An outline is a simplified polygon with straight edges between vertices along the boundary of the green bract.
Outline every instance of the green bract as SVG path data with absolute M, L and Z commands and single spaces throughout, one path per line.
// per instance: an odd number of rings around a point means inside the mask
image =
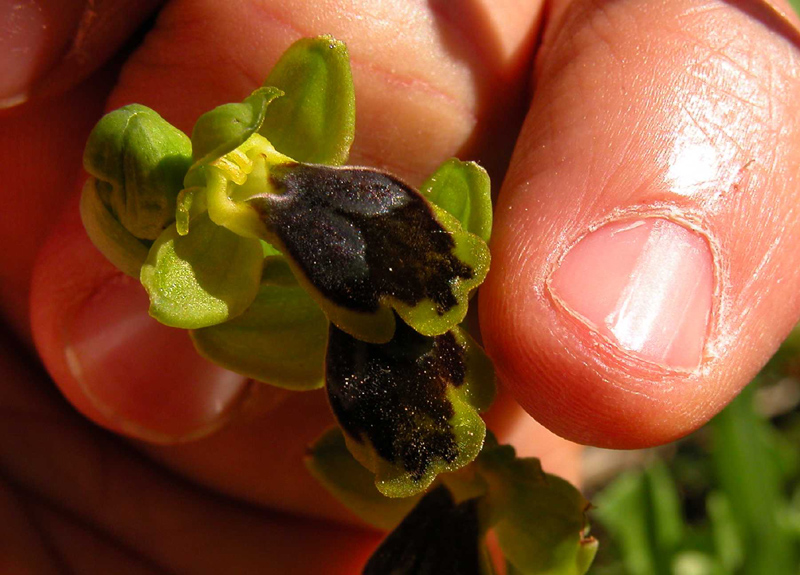
M 582 537 L 585 502 L 569 484 L 543 474 L 534 461 L 517 459 L 505 448 L 483 449 L 487 430 L 480 414 L 494 398 L 494 370 L 480 346 L 461 328 L 471 296 L 485 278 L 490 265 L 491 197 L 488 174 L 475 163 L 449 159 L 418 191 L 392 175 L 373 169 L 345 165 L 355 133 L 355 98 L 347 51 L 343 43 L 326 36 L 298 41 L 281 57 L 265 83 L 240 103 L 223 104 L 199 117 L 189 138 L 145 106 L 129 105 L 105 116 L 91 134 L 83 160 L 91 176 L 84 189 L 80 209 L 89 237 L 108 259 L 127 274 L 139 277 L 150 298 L 150 314 L 164 324 L 189 329 L 197 352 L 220 365 L 254 379 L 291 390 L 310 390 L 324 386 L 340 428 L 316 442 L 307 461 L 311 473 L 372 525 L 397 528 L 364 573 L 403 573 L 440 572 L 489 575 L 491 569 L 483 537 L 494 526 L 512 573 L 584 573 L 595 546 Z
M 487 482 L 487 497 L 491 512 L 489 520 L 496 533 L 501 549 L 516 573 L 527 575 L 549 574 L 556 575 L 582 575 L 587 572 L 597 551 L 597 540 L 586 535 L 586 513 L 591 505 L 577 489 L 563 479 L 543 472 L 537 459 L 516 458 L 514 449 L 509 446 L 498 446 L 489 444 L 477 461 L 477 471 Z
M 388 498 L 376 488 L 373 474 L 357 461 L 348 450 L 344 436 L 338 428 L 332 428 L 315 442 L 309 450 L 306 460 L 306 465 L 314 476 L 343 503 L 362 519 L 373 526 L 388 530 L 393 529 L 419 501 L 421 495 L 399 498 Z
M 419 573 L 448 573 L 492 575 L 494 571 L 487 560 L 485 537 L 493 529 L 507 562 L 506 572 L 521 575 L 582 575 L 588 571 L 597 549 L 597 541 L 586 535 L 586 514 L 589 504 L 574 487 L 562 479 L 544 473 L 536 459 L 517 458 L 512 447 L 498 445 L 490 434 L 480 456 L 470 468 L 441 476 L 441 483 L 421 499 L 415 499 L 417 505 L 374 554 L 364 571 L 364 575 L 392 572 L 397 575 L 415 575 Z M 310 467 L 322 470 L 323 483 L 336 493 L 355 483 L 353 469 L 354 461 L 346 462 L 347 454 L 340 449 L 341 439 L 329 431 L 312 451 Z M 342 501 L 362 518 L 368 519 L 370 512 L 365 506 L 365 500 L 348 494 Z

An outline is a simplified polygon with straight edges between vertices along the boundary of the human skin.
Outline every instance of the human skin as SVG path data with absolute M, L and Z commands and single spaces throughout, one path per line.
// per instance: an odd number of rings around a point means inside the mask
M 696 0 L 556 2 L 543 15 L 537 2 L 449 4 L 376 3 L 187 0 L 166 3 L 145 40 L 104 70 L 82 81 L 144 14 L 139 3 L 109 17 L 99 3 L 93 22 L 127 22 L 127 26 L 93 27 L 82 5 L 63 3 L 65 14 L 48 14 L 54 22 L 78 21 L 78 46 L 59 63 L 58 56 L 77 29 L 63 24 L 37 45 L 43 53 L 4 97 L 18 104 L 0 116 L 0 150 L 19 177 L 5 180 L 2 191 L 14 204 L 0 215 L 2 237 L 0 303 L 10 331 L 3 355 L 0 403 L 8 414 L 0 443 L 2 514 L 12 519 L 0 553 L 21 565 L 55 569 L 60 562 L 81 573 L 125 566 L 132 572 L 355 572 L 378 538 L 352 527 L 328 528 L 310 516 L 355 522 L 308 476 L 300 461 L 306 446 L 332 421 L 322 393 L 287 395 L 215 370 L 193 354 L 185 334 L 147 319 L 144 291 L 106 262 L 85 237 L 77 213 L 76 184 L 83 141 L 102 111 L 135 101 L 150 106 L 186 132 L 199 114 L 220 103 L 240 100 L 261 82 L 282 51 L 297 37 L 329 33 L 346 42 L 352 57 L 358 115 L 351 163 L 378 166 L 417 184 L 452 155 L 481 160 L 499 183 L 510 166 L 499 196 L 492 247 L 493 269 L 480 297 L 482 334 L 505 387 L 488 425 L 525 454 L 542 456 L 546 469 L 577 480 L 576 447 L 531 421 L 510 397 L 566 439 L 615 447 L 654 445 L 682 436 L 706 421 L 747 383 L 798 319 L 797 205 L 799 132 L 790 106 L 800 94 L 796 32 L 792 23 L 764 4 Z M 692 231 L 685 241 L 688 262 L 710 262 L 709 315 L 699 353 L 687 350 L 674 370 L 670 354 L 624 349 L 592 295 L 602 278 L 575 243 L 605 221 L 623 216 L 631 221 L 654 215 Z M 50 391 L 53 383 L 83 417 L 127 439 L 121 440 L 84 421 Z M 656 320 L 671 325 L 674 314 L 668 305 Z M 52 381 L 29 356 L 34 346 Z M 635 249 L 654 235 L 649 232 L 629 242 Z M 582 265 L 595 284 L 580 285 Z M 689 273 L 679 265 L 671 275 L 680 279 Z M 533 98 L 525 89 L 533 74 Z

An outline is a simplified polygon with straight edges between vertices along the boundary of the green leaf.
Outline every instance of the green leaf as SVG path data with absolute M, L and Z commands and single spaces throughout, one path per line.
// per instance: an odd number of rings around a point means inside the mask
M 134 236 L 141 239 L 154 240 L 175 218 L 175 200 L 191 162 L 191 145 L 187 136 L 167 122 L 151 109 L 137 104 L 132 104 L 106 114 L 91 131 L 84 153 L 84 165 L 86 170 L 97 179 L 96 192 L 113 216 Z
M 356 461 L 347 448 L 342 431 L 338 428 L 332 428 L 313 444 L 306 459 L 306 464 L 311 472 L 335 497 L 363 520 L 378 528 L 388 530 L 395 528 L 417 503 L 421 496 L 402 498 L 389 498 L 380 493 L 375 486 L 374 475 Z
M 488 555 L 484 550 L 480 513 L 480 500 L 472 499 L 457 503 L 446 487 L 440 486 L 424 496 L 417 505 L 395 530 L 388 536 L 369 559 L 363 571 L 363 575 L 489 575 Z
M 345 168 L 300 164 L 273 167 L 269 175 L 276 192 L 251 197 L 247 202 L 262 219 L 268 240 L 287 256 L 300 282 L 315 298 L 333 323 L 356 338 L 375 343 L 383 343 L 391 339 L 394 328 L 393 308 L 403 320 L 424 335 L 433 336 L 445 333 L 464 319 L 471 291 L 480 285 L 488 272 L 490 256 L 487 244 L 477 236 L 465 231 L 454 217 L 424 199 L 421 194 L 390 175 L 364 168 Z
M 240 314 L 253 302 L 259 289 L 262 269 L 263 251 L 258 240 L 243 238 L 210 221 L 207 214 L 202 214 L 192 225 L 190 234 L 179 236 L 175 224 L 165 230 L 153 245 L 141 270 L 141 281 L 150 296 L 150 315 L 168 326 L 195 329 L 223 322 Z
M 258 131 L 264 121 L 268 107 L 271 102 L 283 94 L 278 88 L 264 87 L 256 90 L 242 102 L 225 104 L 201 115 L 196 122 L 192 132 L 191 141 L 193 156 L 197 164 L 207 163 L 223 156 L 237 148 Z
M 420 192 L 430 201 L 457 218 L 465 230 L 478 236 L 488 243 L 491 235 L 492 219 L 491 184 L 487 172 L 475 162 L 463 162 L 454 158 L 443 163 L 431 177 L 422 185 Z
M 483 445 L 485 425 L 477 412 L 490 404 L 494 391 L 493 375 L 480 349 L 463 330 L 457 329 L 437 337 L 422 336 L 402 322 L 398 322 L 394 338 L 387 344 L 372 344 L 358 340 L 331 325 L 326 362 L 327 389 L 333 411 L 345 434 L 348 447 L 358 461 L 375 473 L 376 487 L 385 495 L 391 497 L 409 497 L 427 489 L 439 473 L 454 471 L 474 460 Z
M 543 473 L 538 460 L 526 458 L 517 459 L 511 446 L 487 446 L 476 463 L 489 488 L 487 497 L 492 516 L 491 521 L 501 548 L 507 559 L 520 574 L 581 575 L 588 571 L 597 549 L 596 539 L 586 537 L 586 513 L 590 505 L 575 487 L 561 478 Z
M 193 331 L 191 335 L 197 351 L 216 364 L 256 380 L 287 389 L 302 391 L 324 386 L 324 362 L 328 328 L 328 321 L 320 309 L 304 290 L 295 284 L 286 285 L 286 278 L 281 273 L 280 264 L 275 262 L 264 268 L 268 283 L 262 285 L 254 301 L 241 315 L 223 323 Z M 284 265 L 285 272 L 291 277 L 288 267 Z
M 117 268 L 132 277 L 138 279 L 141 267 L 146 259 L 149 247 L 140 240 L 132 235 L 114 216 L 100 198 L 97 192 L 98 181 L 94 178 L 89 178 L 83 188 L 80 203 L 80 212 L 83 225 L 90 239 L 100 252 Z
M 337 165 L 345 163 L 354 137 L 355 123 L 355 98 L 347 49 L 344 44 L 329 36 L 306 38 L 296 42 L 284 53 L 271 72 L 265 83 L 280 89 L 285 95 L 268 108 L 261 132 L 280 152 L 301 162 Z

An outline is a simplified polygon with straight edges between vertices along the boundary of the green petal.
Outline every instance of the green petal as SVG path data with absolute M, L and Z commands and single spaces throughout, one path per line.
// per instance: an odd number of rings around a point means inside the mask
M 582 575 L 588 571 L 597 549 L 597 541 L 586 536 L 586 513 L 591 504 L 568 482 L 556 476 L 544 473 L 537 459 L 516 457 L 513 447 L 490 445 L 487 440 L 487 447 L 477 460 L 478 471 L 485 479 L 489 487 L 488 503 L 492 512 L 492 523 L 502 551 L 519 574 Z
M 100 252 L 117 268 L 133 278 L 139 278 L 141 268 L 147 257 L 149 247 L 140 240 L 132 235 L 113 215 L 99 197 L 96 187 L 98 182 L 95 178 L 89 178 L 83 188 L 80 203 L 80 212 L 82 221 L 88 236 Z
M 306 38 L 298 41 L 289 47 L 272 70 L 264 85 L 278 87 L 286 95 L 270 106 L 260 132 L 282 153 L 301 162 L 337 165 L 345 163 L 354 137 L 355 121 L 355 99 L 348 54 L 345 44 L 329 36 Z
M 382 344 L 390 339 L 394 328 L 392 308 L 411 326 L 424 335 L 441 335 L 462 321 L 466 314 L 470 292 L 480 285 L 488 272 L 490 257 L 488 247 L 480 237 L 463 230 L 455 217 L 425 200 L 421 194 L 390 175 L 366 168 L 336 167 L 301 164 L 285 164 L 271 168 L 270 180 L 275 192 L 251 197 L 247 202 L 261 218 L 269 241 L 288 257 L 299 280 L 313 295 L 333 323 L 356 338 Z
M 207 214 L 203 214 L 192 222 L 191 232 L 184 236 L 179 235 L 175 225 L 165 230 L 153 245 L 141 272 L 141 281 L 150 296 L 150 314 L 165 325 L 190 329 L 195 329 L 223 322 L 240 314 L 253 302 L 259 289 L 262 269 L 263 251 L 258 240 L 243 238 L 211 222 Z
M 348 450 L 341 429 L 333 428 L 328 431 L 311 446 L 305 463 L 312 474 L 341 502 L 362 519 L 377 528 L 389 530 L 397 526 L 416 504 L 421 497 L 395 498 L 387 498 L 376 489 L 373 474 L 356 461 Z
M 281 96 L 282 92 L 278 88 L 266 87 L 255 90 L 244 102 L 224 104 L 205 113 L 199 117 L 193 129 L 191 138 L 192 152 L 196 163 L 200 164 L 212 161 L 232 151 L 243 143 L 262 126 L 268 107 L 272 101 Z
M 457 218 L 465 230 L 478 236 L 488 243 L 491 234 L 492 220 L 491 185 L 487 172 L 475 162 L 463 162 L 454 158 L 442 164 L 437 170 L 421 187 L 420 192 L 430 201 Z
M 482 360 L 474 358 L 479 348 L 460 328 L 433 338 L 423 336 L 399 321 L 393 340 L 385 344 L 372 344 L 357 340 L 335 327 L 331 326 L 326 363 L 327 388 L 332 408 L 346 436 L 347 445 L 357 460 L 376 474 L 376 485 L 383 494 L 392 497 L 408 497 L 427 490 L 438 474 L 461 468 L 477 456 L 483 444 L 485 426 L 477 411 L 490 403 L 494 390 L 493 376 L 485 371 Z
M 192 338 L 199 353 L 219 365 L 248 377 L 283 388 L 300 391 L 321 388 L 324 383 L 324 361 L 328 327 L 328 321 L 320 309 L 304 290 L 295 284 L 287 286 L 279 270 L 279 264 L 273 263 L 265 268 L 265 274 L 269 271 L 269 283 L 261 287 L 254 301 L 244 313 L 227 322 L 193 331 Z
M 91 132 L 84 153 L 84 168 L 98 180 L 97 191 L 100 198 L 117 220 L 135 237 L 153 240 L 174 220 L 176 196 L 182 187 L 182 181 L 191 163 L 191 145 L 189 139 L 152 110 L 144 106 L 132 104 L 111 112 L 103 117 Z

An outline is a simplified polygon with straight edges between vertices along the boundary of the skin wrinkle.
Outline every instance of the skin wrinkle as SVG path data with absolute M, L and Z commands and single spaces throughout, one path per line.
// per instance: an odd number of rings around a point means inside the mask
M 69 565 L 75 562 L 68 557 L 68 551 L 75 551 L 71 548 L 68 550 L 64 548 L 58 533 L 58 524 L 65 525 L 70 529 L 80 531 L 82 536 L 90 538 L 97 544 L 107 548 L 107 552 L 123 556 L 126 561 L 135 561 L 141 569 L 148 573 L 159 575 L 169 575 L 170 572 L 164 566 L 155 564 L 150 559 L 121 540 L 107 529 L 90 524 L 70 510 L 66 509 L 57 502 L 52 501 L 20 488 L 19 495 L 20 499 L 24 500 L 33 519 L 51 543 L 65 569 L 69 569 Z
M 102 534 L 88 526 L 76 522 L 41 502 L 37 501 L 32 504 L 33 511 L 48 532 L 73 572 L 81 575 L 113 573 L 117 575 L 171 575 L 155 566 L 145 558 L 128 550 L 106 534 Z
M 20 496 L 19 499 L 26 517 L 38 536 L 46 555 L 50 557 L 51 563 L 58 572 L 64 575 L 73 575 L 74 571 L 70 567 L 68 562 L 61 551 L 55 543 L 51 532 L 45 528 L 40 519 L 34 512 L 30 501 Z
M 36 551 L 37 568 L 44 567 L 39 561 L 43 561 L 52 568 L 46 573 L 67 573 L 66 567 L 60 557 L 49 543 L 45 533 L 31 512 L 30 504 L 22 496 L 22 489 L 9 480 L 4 471 L 0 471 L 0 505 L 4 511 L 4 519 L 14 523 L 15 542 L 18 553 L 20 545 L 27 547 L 34 546 Z M 5 563 L 0 557 L 0 567 Z M 32 566 L 29 562 L 26 567 L 31 568 Z M 0 548 L 8 544 L 1 544 Z

